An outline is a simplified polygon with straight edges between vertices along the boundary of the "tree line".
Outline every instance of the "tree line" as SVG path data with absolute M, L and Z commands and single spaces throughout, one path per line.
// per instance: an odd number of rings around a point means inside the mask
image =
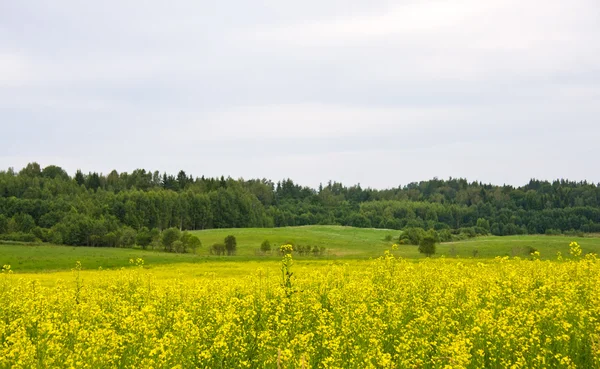
M 79 170 L 71 177 L 62 167 L 52 165 L 42 168 L 36 163 L 31 163 L 17 172 L 11 168 L 0 172 L 0 239 L 21 241 L 40 240 L 59 244 L 118 247 L 126 247 L 137 243 L 138 234 L 148 232 L 160 233 L 167 229 L 176 228 L 181 231 L 217 228 L 273 227 L 323 224 L 396 229 L 419 228 L 452 234 L 457 230 L 479 227 L 494 235 L 535 234 L 558 234 L 566 232 L 600 232 L 600 184 L 562 180 L 548 181 L 532 180 L 522 187 L 500 186 L 452 178 L 446 180 L 434 179 L 381 190 L 330 182 L 315 189 L 295 183 L 289 178 L 275 183 L 266 179 L 245 179 L 193 177 L 182 170 L 176 175 L 138 169 L 130 173 L 113 171 L 106 175 L 96 172 L 84 173 Z

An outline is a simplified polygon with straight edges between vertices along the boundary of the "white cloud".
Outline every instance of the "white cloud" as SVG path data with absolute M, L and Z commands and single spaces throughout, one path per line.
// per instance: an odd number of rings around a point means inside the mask
M 0 49 L 0 88 L 5 87 L 16 87 L 26 83 L 29 78 L 29 67 L 26 60 L 16 53 L 2 52 Z
M 386 132 L 390 133 L 411 132 L 417 129 L 423 129 L 428 125 L 445 121 L 454 121 L 470 113 L 450 108 L 434 108 L 428 109 L 404 107 L 360 107 L 319 104 L 290 104 L 286 105 L 254 106 L 240 107 L 221 112 L 210 113 L 188 125 L 189 129 L 193 130 L 194 125 L 198 125 L 204 133 L 200 140 L 208 140 L 266 138 L 312 138 L 338 136 L 352 136 Z
M 280 178 L 286 176 L 311 185 L 330 179 L 384 186 L 437 176 L 466 176 L 472 179 L 517 183 L 530 176 L 549 178 L 562 175 L 596 180 L 590 138 L 599 136 L 600 60 L 600 6 L 597 0 L 562 1 L 510 0 L 405 1 L 311 0 L 293 3 L 270 0 L 258 3 L 233 0 L 212 3 L 183 0 L 172 2 L 127 0 L 86 3 L 75 1 L 24 0 L 0 5 L 0 119 L 7 127 L 0 139 L 0 167 L 24 165 L 29 160 L 102 171 L 142 168 L 175 171 L 182 169 L 195 174 Z M 585 142 L 563 155 L 561 145 L 565 142 Z

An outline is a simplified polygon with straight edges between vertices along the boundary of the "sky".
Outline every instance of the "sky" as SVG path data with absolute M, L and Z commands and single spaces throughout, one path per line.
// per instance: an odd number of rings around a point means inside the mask
M 176 174 L 181 169 L 192 175 L 279 179 L 291 178 L 297 183 L 315 187 L 330 180 L 367 187 L 385 188 L 433 178 L 461 177 L 486 183 L 524 185 L 532 178 L 600 181 L 600 2 L 596 0 L 415 0 L 393 1 L 322 0 L 286 1 L 108 0 L 91 2 L 76 0 L 0 0 L 0 169 L 24 167 L 28 162 L 61 166 L 73 175 L 77 169 L 107 173 L 141 168 Z

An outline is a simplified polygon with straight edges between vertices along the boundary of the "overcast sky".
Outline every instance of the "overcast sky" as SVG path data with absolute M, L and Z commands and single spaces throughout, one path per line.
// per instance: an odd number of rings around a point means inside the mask
M 62 166 L 72 175 L 78 167 L 85 171 L 129 171 L 138 168 L 176 173 L 180 168 L 193 175 L 280 179 L 288 177 L 313 187 L 331 180 L 380 188 L 433 178 L 461 177 L 499 184 L 524 184 L 531 178 L 600 181 L 600 2 L 596 0 L 488 0 L 392 1 L 320 0 L 288 1 L 107 0 L 101 1 L 60 0 L 0 0 L 0 168 L 20 168 L 31 161 Z

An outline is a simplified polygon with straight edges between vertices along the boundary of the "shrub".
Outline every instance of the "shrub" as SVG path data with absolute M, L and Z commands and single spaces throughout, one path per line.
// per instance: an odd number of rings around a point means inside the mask
M 216 243 L 211 246 L 210 253 L 214 255 L 224 255 L 226 249 L 225 244 L 221 243 Z
M 172 227 L 174 228 L 169 228 L 163 231 L 161 237 L 162 244 L 164 248 L 165 251 L 169 251 L 169 252 L 173 251 L 173 243 L 176 241 L 180 240 L 181 236 L 181 232 L 178 228 Z
M 399 241 L 402 242 L 404 239 L 405 243 L 406 243 L 414 245 L 419 245 L 421 241 L 426 235 L 426 233 L 424 229 L 419 227 L 409 227 L 404 230 L 400 237 Z
M 490 224 L 488 220 L 484 218 L 480 218 L 477 220 L 476 227 L 478 228 L 482 228 L 486 233 L 484 234 L 488 234 L 490 230 Z
M 235 255 L 237 247 L 237 242 L 235 236 L 231 235 L 228 235 L 224 240 L 225 248 L 227 252 L 228 255 Z
M 181 241 L 183 244 L 185 251 L 192 250 L 193 253 L 195 253 L 197 248 L 201 247 L 202 243 L 198 237 L 188 232 L 183 232 L 181 239 Z
M 268 240 L 264 240 L 261 244 L 260 249 L 263 253 L 266 253 L 271 251 L 271 245 L 269 241 Z
M 481 235 L 484 236 L 489 234 L 489 231 L 487 229 L 480 227 L 477 226 L 473 228 L 477 236 Z
M 530 255 L 536 252 L 538 252 L 538 251 L 535 247 L 529 246 L 527 246 L 525 247 L 526 255 L 530 256 L 528 255 Z
M 120 242 L 122 246 L 126 247 L 130 247 L 134 245 L 136 241 L 136 237 L 137 235 L 135 231 L 135 230 L 130 227 L 125 227 L 122 232 L 121 236 L 121 240 Z
M 178 241 L 174 241 L 172 245 L 172 250 L 177 253 L 187 253 L 186 246 L 181 240 L 176 240 Z
M 49 242 L 51 239 L 51 230 L 46 228 L 42 228 L 37 226 L 36 227 L 32 229 L 31 233 L 37 238 L 44 242 Z
M 136 236 L 136 244 L 141 247 L 145 250 L 150 245 L 153 240 L 152 234 L 151 234 L 149 229 L 146 227 L 142 227 L 138 232 Z
M 12 233 L 4 234 L 0 235 L 0 240 L 6 241 L 25 242 L 41 242 L 41 240 L 31 233 L 18 232 L 14 232 Z
M 314 256 L 321 256 L 325 254 L 326 248 L 323 246 L 313 246 L 312 248 L 312 252 Z
M 445 229 L 442 230 L 438 232 L 440 242 L 448 242 L 452 241 L 453 238 L 451 237 L 453 236 L 450 231 L 451 230 Z
M 465 235 L 469 238 L 473 238 L 477 236 L 477 233 L 474 227 L 464 227 L 458 229 L 458 232 Z
M 436 241 L 434 237 L 430 235 L 428 235 L 424 237 L 423 238 L 419 244 L 419 252 L 426 255 L 428 257 L 436 253 Z

